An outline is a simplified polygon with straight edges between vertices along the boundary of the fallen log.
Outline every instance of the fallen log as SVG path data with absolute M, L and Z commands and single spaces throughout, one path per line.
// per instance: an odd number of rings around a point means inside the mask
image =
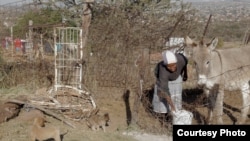
M 35 105 L 25 102 L 18 100 L 13 99 L 9 100 L 5 103 L 9 103 L 7 102 L 12 103 L 26 105 L 30 107 L 32 107 L 42 111 L 49 115 L 50 115 L 57 119 L 62 121 L 64 123 L 72 127 L 73 128 L 75 128 L 75 126 L 69 122 L 67 121 L 66 121 L 60 117 L 56 115 L 52 112 L 49 110 L 47 110 L 39 106 Z

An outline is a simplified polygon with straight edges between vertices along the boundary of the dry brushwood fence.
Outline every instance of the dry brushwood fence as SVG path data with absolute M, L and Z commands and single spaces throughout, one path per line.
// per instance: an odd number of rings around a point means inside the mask
M 88 39 L 84 49 L 85 59 L 83 64 L 83 77 L 82 84 L 88 93 L 84 91 L 79 91 L 68 88 L 55 92 L 44 91 L 42 97 L 30 97 L 24 100 L 15 99 L 7 103 L 15 103 L 22 107 L 35 107 L 63 121 L 62 116 L 66 118 L 65 122 L 71 127 L 70 120 L 78 121 L 98 112 L 98 109 L 92 100 L 90 96 L 100 99 L 106 97 L 117 100 L 123 98 L 126 107 L 127 121 L 128 125 L 135 124 L 144 129 L 154 132 L 166 133 L 166 126 L 155 126 L 157 121 L 162 121 L 163 118 L 153 112 L 151 102 L 154 90 L 153 87 L 155 80 L 153 73 L 155 65 L 160 59 L 159 54 L 165 46 L 165 43 L 168 37 L 182 37 L 189 34 L 195 34 L 192 29 L 197 29 L 196 24 L 190 18 L 193 13 L 192 9 L 185 12 L 181 11 L 177 11 L 171 14 L 167 13 L 161 14 L 149 14 L 150 11 L 145 12 L 129 7 L 128 8 L 105 5 L 107 6 L 93 7 L 95 11 L 89 29 Z M 48 91 L 53 86 L 54 72 L 53 55 L 46 53 L 44 59 L 31 61 L 21 57 L 18 62 L 10 63 L 0 66 L 2 75 L 0 85 L 5 88 L 22 84 L 32 87 L 33 89 L 37 89 L 46 87 Z M 189 78 L 187 82 L 184 82 L 183 101 L 184 108 L 194 113 L 195 124 L 203 124 L 207 114 L 203 112 L 207 105 L 207 101 L 203 94 L 202 90 L 196 88 L 196 82 L 195 71 L 192 67 L 192 61 L 188 67 Z M 51 27 L 41 26 L 41 27 L 34 25 L 38 28 L 44 28 L 44 31 L 51 30 Z M 6 114 L 1 121 L 5 121 L 13 116 Z M 170 124 L 169 121 L 164 120 L 164 124 Z M 7 109 L 7 113 L 14 113 Z M 158 20 L 160 16 L 163 20 Z M 233 122 L 236 118 L 232 118 Z M 48 39 L 50 42 L 54 42 Z

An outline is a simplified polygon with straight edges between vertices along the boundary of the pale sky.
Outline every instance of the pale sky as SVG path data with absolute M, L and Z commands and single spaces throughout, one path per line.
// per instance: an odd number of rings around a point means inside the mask
M 25 1 L 33 1 L 31 0 L 0 0 L 0 5 L 4 5 L 10 3 L 18 2 Z

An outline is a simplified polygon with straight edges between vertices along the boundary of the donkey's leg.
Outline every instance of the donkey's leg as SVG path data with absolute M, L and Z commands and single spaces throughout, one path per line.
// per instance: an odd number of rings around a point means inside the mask
M 250 105 L 250 87 L 248 83 L 244 84 L 241 88 L 242 100 L 243 104 L 242 102 L 241 117 L 241 119 L 239 123 L 240 124 L 244 124 L 246 120 Z
M 211 124 L 213 115 L 214 104 L 214 100 L 215 100 L 211 95 L 210 90 L 206 89 L 204 89 L 204 91 L 208 100 L 208 107 L 207 105 L 208 109 L 207 110 L 208 114 L 207 112 L 207 117 L 205 122 L 207 122 L 204 124 Z
M 206 120 L 206 121 L 209 126 L 212 122 L 213 113 L 213 109 L 212 108 L 211 109 L 209 105 L 208 112 L 208 116 Z
M 222 92 L 224 92 L 223 87 L 218 84 L 215 84 L 212 89 L 206 90 L 205 93 L 207 94 L 209 102 L 208 109 L 208 124 L 211 124 L 214 117 L 213 111 L 214 113 L 215 111 L 216 115 L 215 117 L 218 121 L 218 115 L 222 115 L 223 107 L 223 97 L 224 93 Z M 221 102 L 222 100 L 222 104 Z
M 223 124 L 222 116 L 223 114 L 223 107 L 224 93 L 224 87 L 220 86 L 219 91 L 218 89 L 218 93 L 215 104 L 215 110 L 216 114 L 215 117 L 217 120 L 217 124 Z

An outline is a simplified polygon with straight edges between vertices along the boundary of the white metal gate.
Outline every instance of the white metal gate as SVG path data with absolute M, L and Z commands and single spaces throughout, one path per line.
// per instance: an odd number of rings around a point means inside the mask
M 56 27 L 58 28 L 54 28 L 54 41 L 55 69 L 55 88 L 56 92 L 59 87 L 68 87 L 76 89 L 82 89 L 82 62 L 83 58 L 82 41 L 82 31 L 80 28 L 70 27 Z

